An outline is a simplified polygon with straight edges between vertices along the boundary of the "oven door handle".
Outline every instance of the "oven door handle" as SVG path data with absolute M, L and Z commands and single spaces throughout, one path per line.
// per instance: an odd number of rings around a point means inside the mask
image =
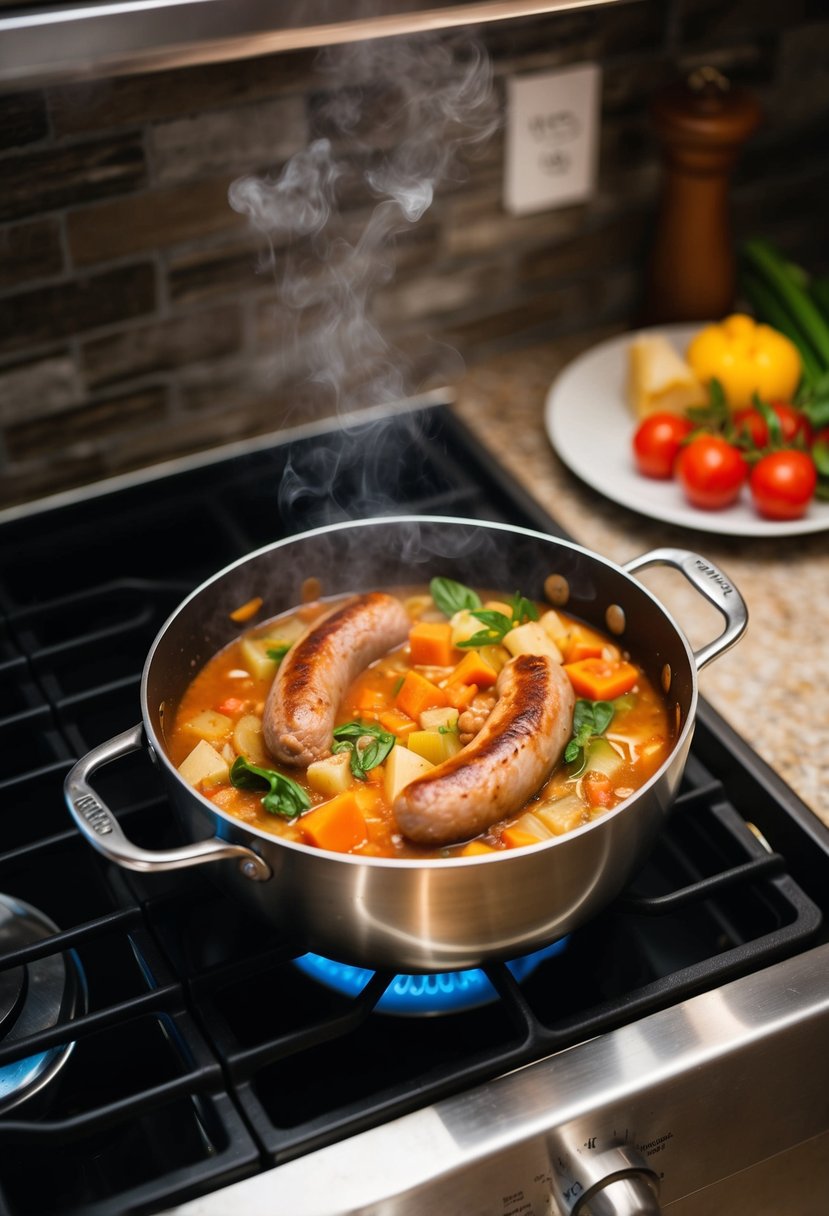
M 745 601 L 736 587 L 722 572 L 707 559 L 692 551 L 678 548 L 660 548 L 644 554 L 626 563 L 622 568 L 629 575 L 653 566 L 669 566 L 682 573 L 689 583 L 707 599 L 725 618 L 725 626 L 721 634 L 692 654 L 698 671 L 737 642 L 747 627 L 748 613 Z
M 148 850 L 134 844 L 127 837 L 115 816 L 90 786 L 89 779 L 98 768 L 145 746 L 143 727 L 140 723 L 94 748 L 75 764 L 67 776 L 64 787 L 67 804 L 76 824 L 89 843 L 107 859 L 125 868 L 143 872 L 154 872 L 178 869 L 229 859 L 237 859 L 242 875 L 255 881 L 262 881 L 271 877 L 271 867 L 251 848 L 215 837 L 204 839 L 184 846 L 163 850 Z

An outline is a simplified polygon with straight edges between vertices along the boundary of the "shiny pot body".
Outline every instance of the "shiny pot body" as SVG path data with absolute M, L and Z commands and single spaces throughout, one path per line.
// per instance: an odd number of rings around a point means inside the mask
M 685 550 L 657 550 L 621 567 L 578 546 L 528 530 L 468 520 L 406 517 L 370 520 L 324 528 L 275 543 L 235 563 L 195 590 L 170 617 L 154 642 L 144 668 L 141 691 L 143 724 L 89 753 L 66 779 L 67 801 L 78 824 L 93 845 L 117 864 L 149 872 L 210 862 L 222 883 L 301 950 L 310 949 L 351 964 L 407 972 L 466 969 L 494 959 L 520 956 L 560 938 L 596 914 L 621 891 L 647 855 L 677 792 L 693 734 L 699 668 L 736 641 L 746 626 L 745 606 L 733 585 L 706 560 Z M 671 754 L 650 780 L 622 805 L 584 827 L 541 844 L 496 855 L 420 862 L 329 853 L 269 835 L 224 813 L 183 781 L 165 754 L 164 729 L 195 672 L 243 629 L 229 614 L 252 596 L 262 596 L 261 622 L 299 604 L 305 579 L 320 579 L 323 596 L 426 583 L 437 574 L 472 585 L 513 590 L 542 601 L 551 587 L 555 606 L 613 634 L 665 692 L 677 733 Z M 159 853 L 134 847 L 88 782 L 94 769 L 144 744 L 157 761 L 188 846 Z M 696 653 L 660 602 L 632 574 L 650 565 L 673 565 L 722 611 L 727 626 L 718 639 Z

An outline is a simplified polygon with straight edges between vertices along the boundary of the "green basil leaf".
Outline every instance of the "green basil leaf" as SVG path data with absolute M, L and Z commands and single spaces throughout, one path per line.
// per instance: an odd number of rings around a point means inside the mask
M 284 643 L 275 646 L 267 647 L 266 652 L 267 656 L 279 663 L 291 648 L 292 643 Z
M 232 785 L 238 788 L 253 790 L 260 790 L 265 785 L 269 790 L 261 800 L 263 807 L 268 813 L 292 820 L 312 805 L 306 792 L 295 782 L 275 770 L 253 765 L 244 756 L 238 756 L 230 771 L 230 780 Z
M 512 616 L 511 627 L 515 627 L 529 620 L 537 621 L 539 617 L 538 609 L 532 601 L 522 596 L 520 593 L 516 592 L 510 599 L 510 603 L 512 610 Z
M 565 749 L 564 758 L 567 763 L 573 763 L 580 759 L 582 768 L 585 761 L 585 749 L 591 738 L 604 734 L 614 717 L 615 708 L 610 702 L 598 701 L 594 702 L 586 699 L 578 699 L 574 707 L 573 724 L 573 734 Z
M 352 721 L 335 728 L 333 735 L 335 740 L 331 752 L 338 753 L 348 749 L 351 753 L 350 762 L 351 771 L 356 779 L 365 781 L 367 772 L 381 764 L 385 760 L 395 743 L 395 736 L 376 725 Z M 369 737 L 371 741 L 362 749 L 357 746 L 359 739 Z
M 452 617 L 455 613 L 464 609 L 479 609 L 481 605 L 480 598 L 474 590 L 450 578 L 436 577 L 430 581 L 430 592 L 437 607 L 448 617 Z

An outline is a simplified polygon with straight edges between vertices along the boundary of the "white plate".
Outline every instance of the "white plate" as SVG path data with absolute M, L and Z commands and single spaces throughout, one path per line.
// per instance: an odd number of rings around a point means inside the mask
M 559 374 L 548 392 L 545 407 L 545 427 L 555 451 L 572 472 L 605 497 L 635 511 L 664 522 L 723 535 L 766 537 L 804 534 L 829 529 L 829 503 L 812 501 L 804 518 L 793 521 L 770 521 L 756 514 L 745 488 L 738 502 L 726 509 L 713 511 L 698 510 L 688 503 L 678 483 L 645 478 L 636 471 L 631 450 L 636 421 L 626 400 L 628 346 L 637 334 L 627 333 L 598 344 L 575 359 Z M 701 325 L 667 325 L 639 332 L 663 333 L 683 356 L 688 342 Z

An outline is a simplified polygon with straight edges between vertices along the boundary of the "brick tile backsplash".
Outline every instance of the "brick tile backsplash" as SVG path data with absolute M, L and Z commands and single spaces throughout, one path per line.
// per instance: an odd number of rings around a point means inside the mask
M 0 227 L 0 291 L 46 277 L 57 275 L 62 270 L 63 258 L 59 219 L 47 218 Z
M 134 190 L 146 184 L 146 168 L 142 141 L 134 133 L 54 148 L 39 147 L 38 151 L 7 157 L 0 163 L 2 174 L 2 191 L 0 195 L 0 221 L 52 211 Z
M 134 194 L 71 212 L 68 217 L 68 241 L 71 255 L 78 265 L 87 265 L 164 248 L 243 226 L 243 220 L 228 206 L 227 193 L 231 178 L 223 176 Z
M 0 96 L 0 150 L 22 147 L 43 139 L 49 134 L 49 124 L 46 103 L 42 94 L 32 92 Z
M 17 295 L 0 298 L 0 356 L 20 353 L 29 344 L 37 346 L 151 313 L 156 304 L 155 277 L 154 267 L 147 262 L 84 276 L 31 290 Z
M 371 174 L 393 160 L 410 190 L 442 149 L 443 129 L 419 129 L 397 104 L 415 75 L 390 71 L 392 40 L 355 48 L 312 50 L 22 91 L 0 98 L 0 508 L 162 460 L 370 404 L 379 390 L 377 350 L 350 338 L 361 308 L 387 342 L 394 389 L 404 396 L 500 349 L 635 324 L 650 233 L 663 171 L 647 107 L 657 90 L 698 65 L 710 62 L 759 97 L 766 120 L 740 157 L 731 185 L 736 238 L 760 231 L 823 272 L 829 264 L 829 237 L 823 220 L 829 171 L 829 13 L 815 0 L 629 0 L 620 4 L 483 25 L 475 30 L 493 71 L 491 103 L 503 119 L 508 76 L 593 61 L 603 70 L 598 182 L 588 202 L 520 217 L 503 209 L 504 121 L 484 144 L 461 148 L 417 223 L 377 196 Z M 250 174 L 294 209 L 301 236 L 257 234 L 228 201 L 230 184 Z M 331 141 L 330 182 L 322 176 L 312 209 L 309 177 L 298 183 L 296 154 L 322 138 Z M 344 363 L 333 380 L 318 327 L 336 321 L 328 346 Z M 453 55 L 464 38 L 441 34 Z M 302 288 L 306 307 L 292 307 Z
M 81 360 L 87 384 L 93 388 L 186 365 L 224 357 L 238 351 L 242 344 L 242 318 L 238 308 L 229 305 L 165 321 L 132 327 L 119 333 L 83 344 Z

